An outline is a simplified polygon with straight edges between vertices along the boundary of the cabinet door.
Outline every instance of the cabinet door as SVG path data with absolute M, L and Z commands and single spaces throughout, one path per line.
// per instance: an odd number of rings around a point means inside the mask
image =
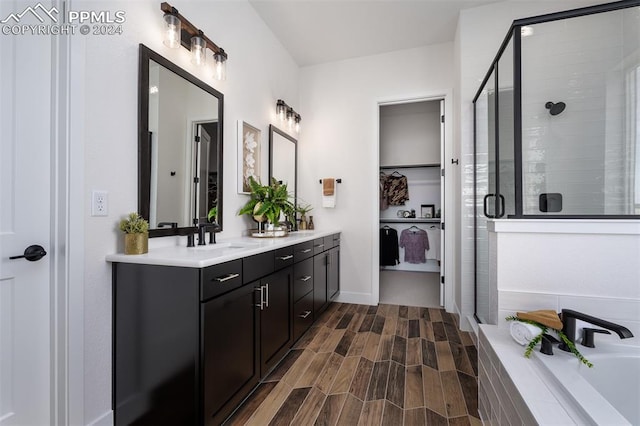
M 202 304 L 202 322 L 203 356 L 204 420 L 205 424 L 220 424 L 259 381 L 258 348 L 258 335 L 257 331 L 259 310 L 256 306 L 255 290 L 253 285 L 246 285 L 227 294 Z
M 340 288 L 340 250 L 339 246 L 331 249 L 329 252 L 328 277 L 327 276 L 328 297 L 331 301 L 338 293 Z
M 314 316 L 317 320 L 319 314 L 323 311 L 327 304 L 327 274 L 328 252 L 326 252 L 319 255 L 314 256 L 314 295 L 313 306 Z
M 199 311 L 199 269 L 120 263 L 114 266 L 113 310 L 114 320 L 113 352 L 114 360 L 114 425 L 127 425 L 196 424 L 199 420 L 199 356 L 200 352 Z
M 260 282 L 264 292 L 264 305 L 260 315 L 261 321 L 260 325 L 261 347 L 261 376 L 264 377 L 280 360 L 286 353 L 293 341 L 292 308 L 293 297 L 292 292 L 292 281 L 293 269 L 289 267 L 263 278 Z

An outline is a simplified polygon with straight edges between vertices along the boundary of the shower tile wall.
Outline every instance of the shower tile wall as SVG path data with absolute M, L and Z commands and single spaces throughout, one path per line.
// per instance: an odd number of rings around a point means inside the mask
M 630 329 L 635 336 L 640 336 L 640 270 L 637 263 L 640 258 L 640 224 L 636 221 L 610 221 L 549 220 L 522 220 L 490 224 L 489 241 L 492 260 L 490 281 L 492 290 L 497 298 L 497 324 L 501 327 L 508 327 L 504 318 L 517 312 L 541 309 L 552 309 L 559 312 L 564 308 L 573 309 L 623 325 Z M 618 335 L 602 335 L 601 339 L 619 342 Z
M 637 8 L 533 25 L 534 35 L 522 38 L 523 173 L 524 214 L 539 214 L 538 199 L 540 193 L 556 192 L 564 194 L 562 214 L 629 214 L 632 202 L 629 198 L 633 187 L 633 163 L 630 154 L 634 150 L 635 138 L 625 138 L 625 120 L 630 111 L 625 99 L 625 76 L 638 67 L 638 59 L 634 57 L 633 67 L 629 54 L 634 51 L 637 56 L 638 40 L 639 12 Z M 566 102 L 566 109 L 560 115 L 552 116 L 544 105 L 549 102 Z

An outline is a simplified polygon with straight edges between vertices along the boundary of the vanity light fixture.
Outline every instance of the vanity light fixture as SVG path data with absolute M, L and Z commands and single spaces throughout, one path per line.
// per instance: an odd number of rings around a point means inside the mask
M 165 34 L 163 43 L 170 48 L 179 48 L 180 44 L 181 34 L 181 22 L 178 16 L 169 13 L 164 14 L 165 28 Z
M 286 104 L 283 100 L 279 99 L 277 100 L 276 109 L 276 114 L 277 116 L 280 121 L 284 121 L 286 117 L 287 106 Z
M 296 113 L 295 116 L 295 129 L 296 133 L 299 133 L 300 131 L 300 124 L 301 118 L 300 114 Z
M 204 39 L 199 35 L 191 37 L 191 53 L 192 57 L 191 62 L 198 66 L 203 66 L 206 62 L 206 43 Z
M 161 10 L 165 13 L 164 17 L 165 25 L 165 35 L 164 44 L 171 48 L 179 48 L 181 45 L 191 51 L 192 55 L 192 63 L 199 65 L 204 65 L 206 61 L 206 49 L 213 51 L 214 65 L 214 78 L 221 80 L 226 79 L 226 62 L 228 57 L 225 51 L 210 40 L 202 31 L 198 29 L 179 13 L 178 10 L 166 2 L 161 3 Z
M 288 127 L 290 130 L 294 128 L 293 127 L 295 116 L 295 111 L 290 107 L 287 108 L 286 119 Z
M 220 49 L 220 52 L 213 54 L 214 60 L 214 78 L 221 80 L 226 80 L 226 61 L 227 57 L 223 49 Z
M 281 122 L 286 122 L 290 131 L 295 129 L 296 133 L 299 133 L 300 127 L 301 115 L 295 111 L 292 107 L 288 106 L 282 99 L 278 99 L 276 105 L 276 115 Z

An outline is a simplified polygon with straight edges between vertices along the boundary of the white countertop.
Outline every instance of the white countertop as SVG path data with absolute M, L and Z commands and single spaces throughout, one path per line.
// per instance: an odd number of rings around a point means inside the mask
M 270 251 L 327 236 L 341 232 L 335 229 L 320 231 L 299 231 L 290 233 L 287 237 L 273 238 L 253 238 L 249 237 L 227 238 L 217 238 L 217 244 L 207 244 L 206 246 L 186 247 L 186 236 L 182 246 L 172 246 L 156 248 L 150 248 L 148 253 L 140 255 L 127 255 L 120 253 L 106 255 L 106 261 L 113 262 L 140 264 L 201 268 Z

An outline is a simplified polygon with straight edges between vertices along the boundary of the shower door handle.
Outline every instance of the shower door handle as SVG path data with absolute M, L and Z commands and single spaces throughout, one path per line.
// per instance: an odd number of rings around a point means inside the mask
M 497 195 L 495 194 L 489 193 L 484 196 L 483 203 L 483 210 L 485 217 L 490 218 L 494 218 L 497 216 L 489 214 L 488 208 L 488 204 L 487 202 L 490 197 L 494 197 Z
M 505 199 L 503 195 L 501 194 L 499 194 L 497 195 L 500 201 L 500 209 L 499 214 L 496 215 L 495 218 L 501 218 L 504 216 L 505 212 Z
M 500 218 L 504 216 L 505 212 L 505 197 L 501 194 L 497 194 L 489 193 L 484 196 L 483 203 L 483 207 L 484 215 L 488 218 Z M 493 215 L 489 214 L 488 207 L 488 202 L 487 202 L 490 197 L 497 197 L 500 201 L 500 207 L 498 210 L 497 214 Z

